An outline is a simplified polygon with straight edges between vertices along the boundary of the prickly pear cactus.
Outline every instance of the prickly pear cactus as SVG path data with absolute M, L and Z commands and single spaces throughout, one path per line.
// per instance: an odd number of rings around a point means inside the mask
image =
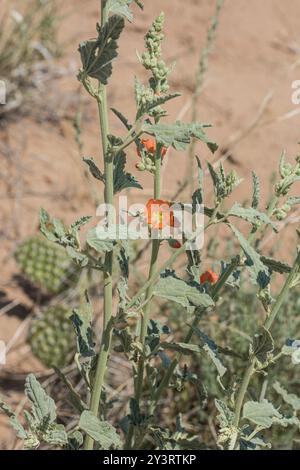
M 71 310 L 63 306 L 54 306 L 42 312 L 42 314 L 32 320 L 31 326 L 29 331 L 28 340 L 34 355 L 47 367 L 55 366 L 59 368 L 63 367 L 69 363 L 76 351 L 76 341 L 75 334 L 70 317 L 72 313 Z
M 46 240 L 39 236 L 34 236 L 23 242 L 17 249 L 15 253 L 15 258 L 22 272 L 28 279 L 28 280 L 42 289 L 46 292 L 52 294 L 57 294 L 76 282 L 78 278 L 78 271 L 75 266 L 70 260 L 64 249 Z

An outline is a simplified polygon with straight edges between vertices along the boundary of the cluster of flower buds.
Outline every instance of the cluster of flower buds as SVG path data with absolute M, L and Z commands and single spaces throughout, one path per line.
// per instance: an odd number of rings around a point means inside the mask
M 238 184 L 239 184 L 240 180 L 236 172 L 233 170 L 226 176 L 226 180 L 225 185 L 226 196 L 229 196 L 233 191 Z
M 287 195 L 292 185 L 297 181 L 300 176 L 300 155 L 296 157 L 296 165 L 293 167 L 290 163 L 286 163 L 284 157 L 284 153 L 281 160 L 280 169 L 280 173 L 281 179 L 276 185 L 275 190 L 277 196 L 283 196 Z
M 154 139 L 149 138 L 147 139 L 141 139 L 141 149 L 137 149 L 138 156 L 142 159 L 140 162 L 136 164 L 136 168 L 140 171 L 148 171 L 154 174 L 155 170 L 155 158 L 157 145 Z M 167 148 L 163 146 L 162 151 L 162 160 L 167 153 Z
M 287 202 L 280 208 L 278 208 L 274 210 L 274 215 L 278 221 L 281 221 L 285 219 L 290 211 L 291 211 L 291 205 Z
M 162 57 L 162 53 L 161 44 L 164 38 L 163 30 L 164 20 L 164 13 L 161 13 L 154 21 L 149 31 L 145 37 L 146 52 L 143 53 L 142 58 L 142 64 L 146 69 L 151 71 L 153 76 L 150 80 L 150 87 L 157 93 L 167 93 L 169 89 L 167 78 L 171 70 L 166 65 Z

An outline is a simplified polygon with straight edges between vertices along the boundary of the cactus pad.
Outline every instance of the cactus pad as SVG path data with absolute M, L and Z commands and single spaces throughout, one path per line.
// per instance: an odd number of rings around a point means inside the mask
M 15 258 L 22 272 L 28 280 L 39 287 L 46 292 L 52 294 L 57 294 L 76 282 L 78 278 L 78 271 L 62 247 L 56 245 L 39 236 L 34 236 L 23 242 L 17 249 L 15 253 Z
M 59 368 L 63 367 L 69 363 L 76 351 L 76 336 L 70 318 L 71 314 L 71 310 L 62 306 L 53 306 L 44 311 L 37 317 L 33 319 L 29 331 L 28 342 L 34 355 L 47 367 L 55 366 Z

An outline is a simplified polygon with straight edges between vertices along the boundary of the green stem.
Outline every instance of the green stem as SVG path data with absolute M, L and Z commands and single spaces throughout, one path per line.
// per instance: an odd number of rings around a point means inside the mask
M 151 304 L 150 300 L 153 292 L 153 284 L 150 283 L 146 290 L 145 302 L 147 302 L 141 320 L 140 337 L 140 341 L 143 350 L 143 354 L 139 360 L 137 376 L 135 387 L 135 399 L 139 405 L 141 399 L 143 386 L 145 363 L 145 343 L 151 310 Z M 155 158 L 154 191 L 154 199 L 159 199 L 161 191 L 161 158 L 162 146 L 157 144 L 157 148 Z M 160 248 L 160 239 L 152 239 L 152 249 L 148 281 L 152 278 L 157 269 L 159 248 Z M 131 424 L 127 437 L 125 447 L 127 449 L 131 447 L 131 442 L 134 431 L 134 426 Z
M 99 413 L 100 399 L 110 350 L 112 331 L 111 325 L 112 313 L 112 307 L 113 289 L 112 278 L 113 252 L 106 253 L 105 261 L 104 284 L 104 303 L 103 326 L 103 330 L 98 360 L 96 370 L 95 379 L 92 390 L 90 406 L 90 411 L 97 417 Z M 113 157 L 107 152 L 108 146 L 108 135 L 109 133 L 106 89 L 104 85 L 100 84 L 97 98 L 104 160 L 104 170 L 106 185 L 105 183 L 104 197 L 106 205 L 109 206 L 113 205 L 113 198 L 114 194 L 113 183 Z M 108 18 L 108 5 L 106 0 L 101 0 L 101 26 L 105 24 Z M 85 441 L 84 450 L 92 450 L 94 445 L 94 441 L 91 437 L 87 436 Z M 108 223 L 110 223 L 110 213 L 108 210 Z

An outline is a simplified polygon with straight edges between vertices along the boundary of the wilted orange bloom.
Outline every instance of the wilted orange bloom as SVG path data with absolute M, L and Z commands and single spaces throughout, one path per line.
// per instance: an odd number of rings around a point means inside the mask
M 210 269 L 207 270 L 207 271 L 203 273 L 200 277 L 200 282 L 203 283 L 207 282 L 211 284 L 215 284 L 218 280 L 219 277 L 218 276 L 215 272 Z
M 148 139 L 142 139 L 141 142 L 142 144 L 148 152 L 154 155 L 156 151 L 157 145 L 156 141 L 155 140 L 151 138 L 146 138 Z M 168 148 L 164 147 L 162 149 L 162 157 L 163 159 L 167 152 L 167 149 Z M 140 150 L 138 149 L 137 151 L 139 156 L 141 156 L 140 154 Z
M 147 213 L 147 221 L 148 225 L 152 228 L 161 230 L 165 227 L 169 226 L 174 228 L 174 213 L 171 209 L 172 204 L 170 202 L 158 199 L 151 199 L 146 203 Z
M 169 244 L 171 248 L 178 249 L 182 247 L 182 244 L 177 240 L 169 240 Z

